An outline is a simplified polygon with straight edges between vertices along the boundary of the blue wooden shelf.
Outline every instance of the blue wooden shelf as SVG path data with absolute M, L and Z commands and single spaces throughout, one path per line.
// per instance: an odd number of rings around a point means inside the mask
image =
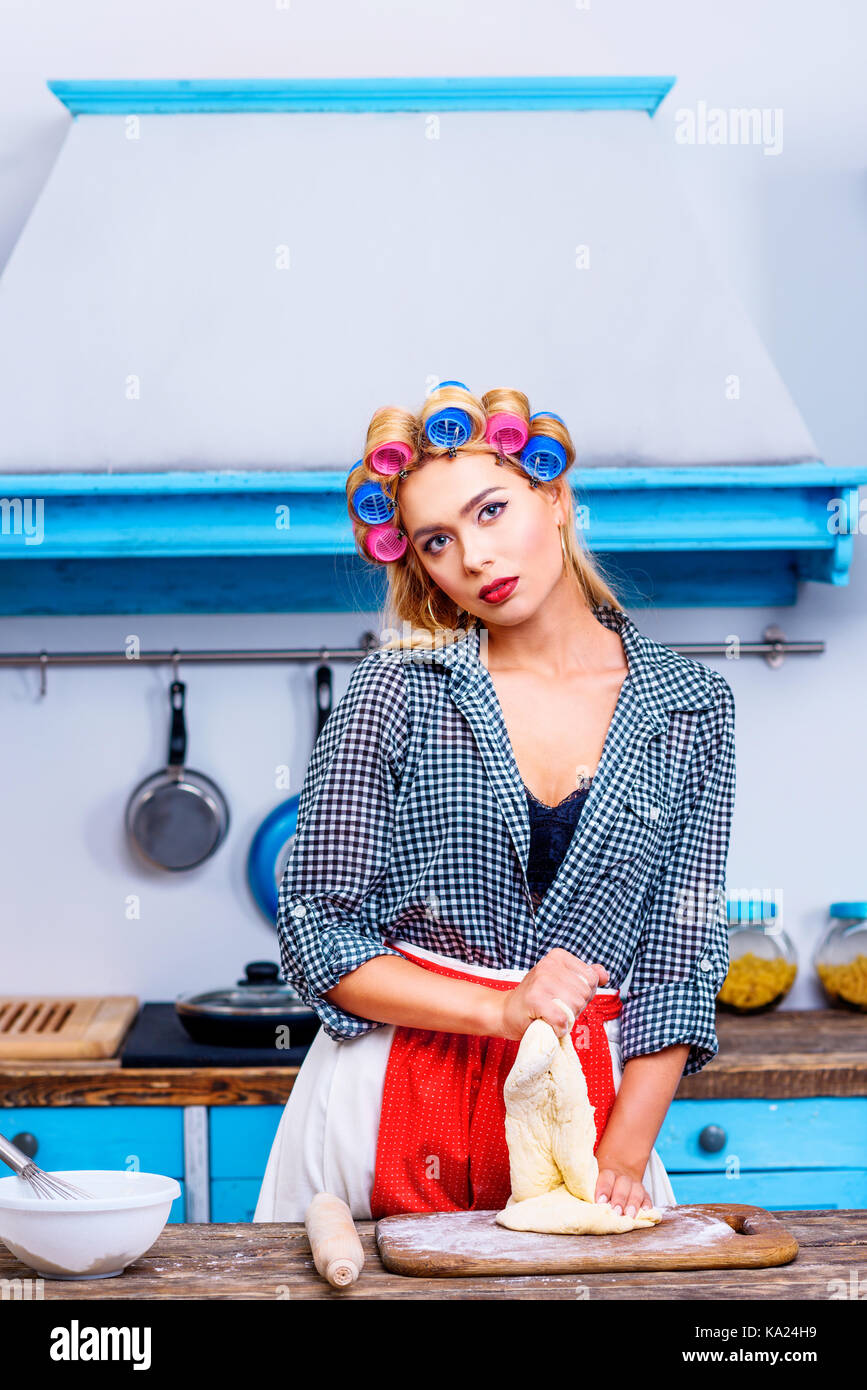
M 0 513 L 0 615 L 177 612 L 339 612 L 377 609 L 384 593 L 384 574 L 356 556 L 345 500 L 344 471 L 231 471 L 190 473 L 4 475 L 3 492 L 14 505 Z M 792 605 L 802 580 L 846 585 L 858 526 L 858 484 L 867 482 L 867 469 L 834 469 L 815 463 L 731 468 L 585 469 L 575 492 L 576 511 L 586 544 L 601 561 L 626 606 Z M 848 512 L 844 526 L 833 525 L 841 500 Z
M 379 609 L 384 591 L 384 573 L 358 559 L 346 510 L 344 484 L 351 460 L 333 459 L 334 471 L 239 471 L 3 476 L 0 519 L 0 615 L 44 615 L 182 612 L 338 612 Z M 867 469 L 833 469 L 816 460 L 795 465 L 643 468 L 586 468 L 581 471 L 575 501 L 587 508 L 586 544 L 600 560 L 626 606 L 792 605 L 802 581 L 847 584 L 858 520 L 857 487 L 867 480 Z M 667 75 L 576 76 L 543 74 L 449 77 L 52 81 L 48 87 L 73 115 L 209 112 L 365 112 L 497 110 L 634 110 L 652 117 L 676 81 Z M 830 522 L 835 500 L 854 492 L 854 527 L 835 533 Z M 44 524 L 39 534 L 15 523 L 15 505 L 41 504 Z
M 52 81 L 46 85 L 73 114 L 101 114 L 266 111 L 293 112 L 334 112 L 571 109 L 635 109 L 653 114 L 675 82 L 673 76 L 645 76 L 497 75 L 493 76 L 387 77 L 347 78 Z

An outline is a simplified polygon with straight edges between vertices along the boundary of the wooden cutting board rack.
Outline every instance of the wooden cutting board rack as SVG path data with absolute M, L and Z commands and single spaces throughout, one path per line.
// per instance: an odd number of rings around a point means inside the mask
M 103 1059 L 114 1056 L 138 1011 L 139 1001 L 136 996 L 62 996 L 34 995 L 30 996 L 0 996 L 0 1060 L 47 1061 L 69 1059 Z

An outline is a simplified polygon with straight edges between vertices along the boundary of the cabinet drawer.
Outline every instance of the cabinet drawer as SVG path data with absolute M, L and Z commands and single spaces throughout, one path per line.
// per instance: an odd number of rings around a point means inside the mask
M 96 1168 L 121 1170 L 133 1166 L 180 1179 L 183 1174 L 183 1112 L 181 1107 L 106 1106 L 102 1107 L 33 1107 L 0 1109 L 0 1128 L 9 1139 L 22 1132 L 32 1133 L 38 1142 L 33 1161 L 46 1170 Z
M 211 1178 L 255 1178 L 261 1182 L 284 1107 L 280 1105 L 263 1105 L 259 1106 L 218 1106 L 209 1108 L 210 1162 Z
M 185 1185 L 183 1180 L 179 1179 L 181 1191 L 178 1197 L 174 1199 L 167 1219 L 167 1223 L 184 1223 L 186 1220 L 186 1200 Z
M 210 1185 L 211 1207 L 210 1222 L 252 1222 L 261 1186 L 261 1180 L 257 1178 L 225 1178 L 213 1180 Z
M 668 1173 L 678 1203 L 742 1203 L 760 1206 L 769 1210 L 859 1208 L 867 1207 L 867 1169 L 793 1169 L 789 1171 L 742 1171 L 738 1178 L 728 1178 L 722 1173 Z
M 727 1167 L 744 1169 L 861 1168 L 867 1151 L 867 1097 L 812 1097 L 788 1099 L 674 1100 L 654 1145 L 667 1170 L 684 1172 L 726 1171 Z M 724 1133 L 724 1142 L 718 1150 L 709 1153 L 699 1144 L 699 1137 L 706 1126 L 718 1126 Z

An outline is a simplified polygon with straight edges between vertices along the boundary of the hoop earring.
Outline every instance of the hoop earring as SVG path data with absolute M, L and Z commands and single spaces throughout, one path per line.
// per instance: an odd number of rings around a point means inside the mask
M 431 608 L 430 599 L 430 593 L 427 598 L 427 609 L 431 619 L 432 626 L 436 629 L 438 625 L 435 617 Z
M 558 528 L 560 536 L 561 548 L 563 554 L 564 566 L 564 571 L 568 573 L 569 565 L 569 558 L 565 543 L 563 523 L 558 523 Z

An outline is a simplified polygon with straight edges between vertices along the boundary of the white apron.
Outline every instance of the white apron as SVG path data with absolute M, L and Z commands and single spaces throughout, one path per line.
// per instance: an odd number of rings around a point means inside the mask
M 395 1025 L 384 1025 L 351 1039 L 334 1040 L 320 1027 L 302 1063 L 284 1110 L 273 1142 L 253 1218 L 253 1222 L 302 1222 L 315 1193 L 325 1190 L 345 1200 L 354 1219 L 371 1220 L 370 1195 L 373 1187 L 379 1123 L 386 1069 Z M 392 940 L 389 944 L 435 962 L 478 976 L 520 981 L 527 971 L 483 967 L 425 950 L 413 943 Z M 641 1182 L 655 1207 L 674 1205 L 676 1200 L 666 1170 L 656 1150 L 652 1150 Z M 602 1022 L 611 1050 L 614 1091 L 619 1091 L 622 1073 L 619 1017 Z M 598 988 L 600 994 L 624 993 L 632 971 L 620 990 Z

